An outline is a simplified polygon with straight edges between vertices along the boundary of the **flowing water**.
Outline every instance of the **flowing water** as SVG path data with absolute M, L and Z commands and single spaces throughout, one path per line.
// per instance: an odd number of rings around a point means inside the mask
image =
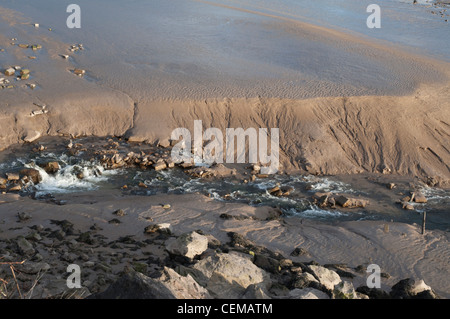
M 0 165 L 0 175 L 25 168 L 38 169 L 43 180 L 35 185 L 30 181 L 20 193 L 24 196 L 31 195 L 38 200 L 56 196 L 62 193 L 86 192 L 111 189 L 121 189 L 124 184 L 128 188 L 122 190 L 124 194 L 150 196 L 157 194 L 183 194 L 200 193 L 219 201 L 246 203 L 255 206 L 270 206 L 279 208 L 286 217 L 314 219 L 329 222 L 356 220 L 382 220 L 421 224 L 421 212 L 426 210 L 428 218 L 427 227 L 450 231 L 450 190 L 422 186 L 421 191 L 428 199 L 428 204 L 414 204 L 415 211 L 406 211 L 394 202 L 395 196 L 384 196 L 382 192 L 389 194 L 385 187 L 369 182 L 365 178 L 356 176 L 353 181 L 344 181 L 337 177 L 330 176 L 276 175 L 266 178 L 257 178 L 244 184 L 241 179 L 232 176 L 221 178 L 194 178 L 179 168 L 161 171 L 143 170 L 136 168 L 105 169 L 100 162 L 89 158 L 82 153 L 72 157 L 64 151 L 53 152 L 19 154 L 15 153 L 4 159 Z M 371 199 L 367 208 L 349 209 L 321 209 L 312 202 L 312 195 L 317 192 L 330 192 Z M 56 160 L 60 165 L 60 170 L 54 174 L 49 174 L 38 165 Z M 290 195 L 279 197 L 270 194 L 269 190 L 276 186 L 290 190 Z M 144 183 L 147 187 L 139 187 L 138 183 Z M 79 173 L 83 173 L 83 179 L 79 178 Z

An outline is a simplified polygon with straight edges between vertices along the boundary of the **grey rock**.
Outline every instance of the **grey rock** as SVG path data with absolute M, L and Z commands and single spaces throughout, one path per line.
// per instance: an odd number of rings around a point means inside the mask
M 193 276 L 199 284 L 207 288 L 214 297 L 221 298 L 228 298 L 235 299 L 241 297 L 249 286 L 253 284 L 262 284 L 265 288 L 270 282 L 269 275 L 263 270 L 255 265 L 250 259 L 238 254 L 227 254 L 219 253 L 212 256 L 209 256 L 194 265 L 194 269 Z
M 192 259 L 196 256 L 201 254 L 208 249 L 208 237 L 201 235 L 194 231 L 189 233 L 184 234 L 175 239 L 171 238 L 166 244 L 167 250 L 172 254 L 186 257 Z
M 338 274 L 334 271 L 321 266 L 311 265 L 309 266 L 308 267 L 311 272 L 325 288 L 332 291 L 333 290 L 335 285 L 339 284 L 341 281 L 341 279 Z
M 35 249 L 34 249 L 32 244 L 27 240 L 24 237 L 20 236 L 18 238 L 16 243 L 20 253 L 25 255 L 28 256 L 32 255 L 35 253 Z
M 303 289 L 295 289 L 289 292 L 289 298 L 292 299 L 330 299 L 328 295 L 325 293 L 319 290 L 312 288 L 307 288 Z

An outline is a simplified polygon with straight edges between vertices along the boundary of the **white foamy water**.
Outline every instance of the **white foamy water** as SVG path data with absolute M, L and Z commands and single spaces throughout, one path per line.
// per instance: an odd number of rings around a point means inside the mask
M 352 189 L 350 185 L 343 182 L 333 180 L 329 178 L 325 177 L 319 177 L 311 175 L 304 177 L 305 181 L 310 183 L 311 189 L 313 191 L 327 192 L 348 193 L 355 193 L 356 191 Z
M 71 165 L 66 165 L 60 168 L 58 172 L 54 174 L 48 174 L 44 169 L 33 163 L 24 165 L 26 167 L 38 170 L 42 178 L 41 182 L 33 186 L 38 196 L 48 193 L 64 193 L 78 191 L 86 191 L 98 189 L 101 182 L 107 182 L 110 176 L 117 174 L 117 170 L 105 170 L 101 165 L 84 161 L 83 163 Z M 77 176 L 80 174 L 84 175 L 81 179 Z

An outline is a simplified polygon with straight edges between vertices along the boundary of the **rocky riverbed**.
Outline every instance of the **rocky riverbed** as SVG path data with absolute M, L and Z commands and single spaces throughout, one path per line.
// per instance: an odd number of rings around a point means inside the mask
M 151 206 L 149 210 L 134 216 L 148 225 L 137 233 L 136 225 L 129 230 L 128 235 L 123 230 L 134 212 L 126 209 L 121 209 L 102 214 L 111 220 L 94 219 L 81 211 L 75 216 L 62 211 L 55 215 L 55 219 L 46 219 L 38 210 L 32 213 L 20 212 L 15 216 L 16 220 L 0 224 L 1 249 L 0 262 L 1 298 L 169 298 L 207 299 L 211 298 L 254 299 L 305 299 L 438 298 L 436 292 L 421 280 L 408 278 L 397 282 L 391 287 L 387 285 L 391 275 L 385 272 L 381 273 L 384 289 L 368 288 L 365 283 L 367 279 L 367 264 L 355 265 L 336 263 L 321 265 L 312 259 L 311 252 L 301 246 L 292 246 L 292 251 L 288 254 L 256 244 L 237 232 L 222 230 L 220 240 L 213 235 L 202 230 L 202 225 L 197 224 L 198 230 L 182 233 L 168 223 L 155 223 L 158 214 L 171 208 Z M 66 271 L 69 264 L 77 264 L 81 267 L 82 288 L 68 288 L 67 278 L 71 273 Z M 265 210 L 251 217 L 261 223 L 282 223 L 276 213 Z M 89 219 L 91 223 L 77 224 L 73 217 Z M 15 236 L 4 238 L 7 232 L 14 232 Z
M 199 194 L 139 196 L 124 195 L 119 191 L 98 191 L 63 195 L 57 199 L 66 201 L 65 205 L 8 194 L 0 195 L 0 275 L 3 298 L 135 298 L 140 297 L 169 298 L 367 298 L 448 297 L 448 258 L 450 251 L 447 232 L 435 230 L 422 235 L 419 227 L 395 222 L 360 221 L 329 224 L 311 220 L 283 218 L 278 210 L 265 206 L 255 207 L 240 203 L 220 202 Z M 367 266 L 374 263 L 382 269 L 380 290 L 367 289 Z M 66 280 L 71 273 L 66 268 L 74 263 L 81 268 L 81 289 L 69 289 Z M 414 280 L 400 281 L 409 278 Z

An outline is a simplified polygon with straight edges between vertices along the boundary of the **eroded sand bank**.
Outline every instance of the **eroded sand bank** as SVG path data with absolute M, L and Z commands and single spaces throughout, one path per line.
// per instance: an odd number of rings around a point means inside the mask
M 381 41 L 370 41 L 364 37 L 316 26 L 289 18 L 226 6 L 219 6 L 193 1 L 203 9 L 198 16 L 214 12 L 219 22 L 223 20 L 240 30 L 235 41 L 243 41 L 252 34 L 257 42 L 216 61 L 215 66 L 203 58 L 209 51 L 204 52 L 201 48 L 213 44 L 198 34 L 193 38 L 199 50 L 185 53 L 192 61 L 181 61 L 172 45 L 176 39 L 158 39 L 160 35 L 144 39 L 163 49 L 143 55 L 142 62 L 129 62 L 126 33 L 118 33 L 117 42 L 125 41 L 123 50 L 102 39 L 95 28 L 86 39 L 86 50 L 70 54 L 69 60 L 62 59 L 61 54 L 66 54 L 71 43 L 60 40 L 62 34 L 31 26 L 32 19 L 11 9 L 1 9 L 2 27 L 0 46 L 6 50 L 0 54 L 3 67 L 18 65 L 31 70 L 31 78 L 26 81 L 12 83 L 15 88 L 1 90 L 1 126 L 0 147 L 4 147 L 44 135 L 124 135 L 132 140 L 153 142 L 170 137 L 172 130 L 178 127 L 192 128 L 194 120 L 202 120 L 204 127 L 276 127 L 280 129 L 280 145 L 284 170 L 298 169 L 312 173 L 335 174 L 382 171 L 386 167 L 394 173 L 433 177 L 447 184 L 449 180 L 450 92 L 447 77 L 449 68 L 448 63 L 415 54 Z M 17 47 L 21 43 L 40 43 L 44 48 L 38 52 Z M 271 52 L 281 38 L 300 46 L 282 46 L 279 52 Z M 35 105 L 46 105 L 48 114 L 31 117 L 31 112 L 39 107 Z M 75 68 L 87 69 L 87 74 L 81 79 L 72 73 Z M 200 20 L 192 28 L 212 22 Z M 30 90 L 28 83 L 36 83 L 37 89 Z M 226 31 L 220 23 L 216 32 Z M 269 35 L 257 30 L 274 30 Z M 162 60 L 174 60 L 172 67 Z M 38 59 L 30 60 L 28 55 L 35 55 Z M 175 52 L 167 56 L 169 47 Z M 240 25 L 247 18 L 249 25 Z M 234 18 L 226 21 L 227 13 Z M 264 46 L 270 51 L 258 51 Z M 180 46 L 187 39 L 181 37 Z M 250 60 L 257 64 L 249 67 Z M 161 11 L 169 9 L 162 5 Z

